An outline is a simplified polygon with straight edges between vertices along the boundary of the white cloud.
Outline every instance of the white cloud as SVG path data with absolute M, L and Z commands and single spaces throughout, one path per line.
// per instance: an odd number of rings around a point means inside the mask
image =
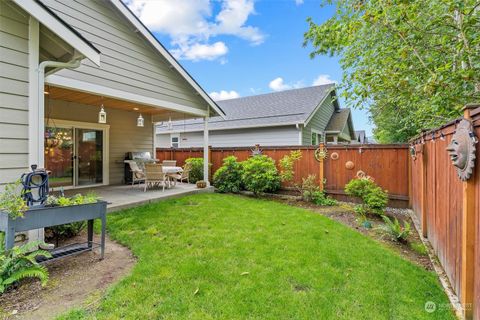
M 331 79 L 330 80 L 330 75 L 326 74 L 321 74 L 313 81 L 312 85 L 314 86 L 323 85 L 327 84 L 336 83 L 336 81 Z
M 232 90 L 230 91 L 221 90 L 220 92 L 215 92 L 215 91 L 210 93 L 210 97 L 215 101 L 232 99 L 239 98 L 240 96 L 237 92 Z
M 224 55 L 228 52 L 228 48 L 224 42 L 219 41 L 211 45 L 195 43 L 191 45 L 182 45 L 177 49 L 173 49 L 172 53 L 175 57 L 179 59 L 183 59 L 195 61 L 204 60 L 214 60 Z M 220 63 L 224 64 L 223 59 Z
M 297 6 L 303 4 L 304 2 L 304 0 L 295 0 L 295 2 Z
M 152 31 L 167 34 L 171 37 L 172 50 L 177 58 L 196 61 L 204 59 L 213 60 L 225 54 L 229 50 L 224 42 L 209 43 L 210 38 L 221 35 L 231 35 L 239 37 L 248 41 L 256 46 L 264 41 L 265 35 L 256 27 L 246 25 L 249 16 L 255 13 L 253 0 L 222 0 L 221 8 L 217 15 L 213 16 L 213 0 L 138 0 L 126 0 L 127 4 L 146 26 Z M 192 52 L 202 51 L 210 53 L 203 55 L 193 54 Z M 211 51 L 220 52 L 224 51 L 223 54 L 210 55 Z
M 269 82 L 269 88 L 274 91 L 281 91 L 291 89 L 295 89 L 299 88 L 304 87 L 304 85 L 303 81 L 298 81 L 292 84 L 290 84 L 284 83 L 284 81 L 282 77 L 278 77 Z

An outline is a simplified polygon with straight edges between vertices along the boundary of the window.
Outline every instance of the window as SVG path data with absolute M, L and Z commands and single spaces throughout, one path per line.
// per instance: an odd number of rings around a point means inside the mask
M 322 135 L 319 131 L 312 129 L 311 132 L 311 145 L 317 145 L 321 143 L 322 141 Z
M 171 134 L 171 147 L 174 148 L 179 148 L 180 146 L 180 139 L 178 134 Z

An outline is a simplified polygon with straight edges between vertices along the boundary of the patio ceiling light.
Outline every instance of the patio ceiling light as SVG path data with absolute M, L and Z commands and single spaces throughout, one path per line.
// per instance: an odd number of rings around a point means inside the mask
M 140 114 L 138 118 L 137 119 L 137 127 L 144 127 L 144 119 L 141 114 Z
M 98 116 L 98 123 L 104 124 L 106 123 L 107 115 L 104 109 L 103 103 L 101 106 L 101 109 Z

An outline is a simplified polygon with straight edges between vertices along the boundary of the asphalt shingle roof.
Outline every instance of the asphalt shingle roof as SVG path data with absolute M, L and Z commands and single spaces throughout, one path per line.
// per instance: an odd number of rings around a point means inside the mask
M 340 109 L 335 112 L 334 113 L 331 118 L 325 130 L 328 131 L 342 131 L 346 124 L 349 116 L 350 114 L 350 109 L 346 108 L 344 109 Z
M 209 121 L 209 129 L 222 129 L 245 128 L 264 125 L 268 126 L 286 124 L 304 123 L 318 105 L 331 91 L 334 87 L 334 84 L 323 85 L 271 93 L 234 99 L 219 101 L 217 103 L 227 115 L 225 120 L 220 117 L 212 117 Z M 173 131 L 178 130 L 192 131 L 203 130 L 203 124 L 202 119 L 192 119 L 194 120 L 176 121 L 173 122 Z M 157 133 L 171 131 L 165 126 L 157 126 Z

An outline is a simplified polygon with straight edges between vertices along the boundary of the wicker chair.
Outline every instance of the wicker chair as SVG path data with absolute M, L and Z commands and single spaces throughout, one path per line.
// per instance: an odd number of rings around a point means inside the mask
M 169 182 L 168 178 L 165 173 L 164 173 L 162 168 L 163 166 L 159 164 L 145 164 L 145 183 L 144 192 L 146 192 L 147 188 L 159 187 L 161 183 L 163 188 L 162 191 L 164 191 L 166 186 L 168 187 Z
M 163 166 L 169 166 L 173 167 L 176 166 L 176 162 L 178 161 L 175 160 L 163 160 L 162 163 Z
M 143 170 L 141 170 L 136 162 L 132 160 L 128 161 L 127 159 L 127 163 L 129 164 L 130 170 L 132 173 L 132 187 L 134 186 L 135 182 L 137 182 L 141 182 L 145 180 L 145 174 Z M 140 183 L 139 184 L 140 187 Z
M 183 168 L 183 170 L 181 173 L 175 174 L 171 174 L 168 176 L 174 180 L 175 181 L 179 180 L 177 181 L 183 182 L 183 180 L 186 180 L 188 184 L 189 182 L 189 174 L 191 170 L 191 165 L 190 163 L 186 163 Z

